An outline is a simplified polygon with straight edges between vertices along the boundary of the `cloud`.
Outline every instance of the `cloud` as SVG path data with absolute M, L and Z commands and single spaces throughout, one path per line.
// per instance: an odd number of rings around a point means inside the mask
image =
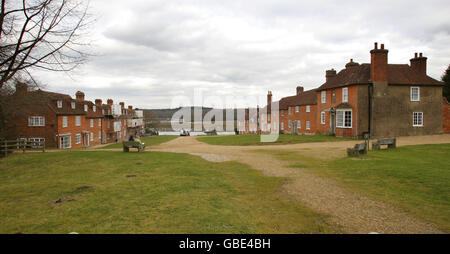
M 297 85 L 302 85 L 307 89 L 315 88 L 325 82 L 325 69 L 334 68 L 339 71 L 351 58 L 361 63 L 370 61 L 369 51 L 375 42 L 384 43 L 389 50 L 389 62 L 394 63 L 408 63 L 414 52 L 423 52 L 428 58 L 428 74 L 438 79 L 450 62 L 450 21 L 447 17 L 450 8 L 445 1 L 373 1 L 369 2 L 351 1 L 270 1 L 266 0 L 228 1 L 145 1 L 131 0 L 127 1 L 97 0 L 92 2 L 93 12 L 99 16 L 94 32 L 96 57 L 69 77 L 56 73 L 36 72 L 48 87 L 58 91 L 73 94 L 77 90 L 85 90 L 88 98 L 90 93 L 95 98 L 116 98 L 134 106 L 152 108 L 170 107 L 171 99 L 178 95 L 192 96 L 194 89 L 201 89 L 206 94 L 222 96 L 252 95 L 264 96 L 269 89 L 276 99 L 293 94 Z

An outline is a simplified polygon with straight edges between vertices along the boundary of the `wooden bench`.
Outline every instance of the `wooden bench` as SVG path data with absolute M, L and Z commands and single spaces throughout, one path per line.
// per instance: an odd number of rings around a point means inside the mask
M 381 145 L 387 145 L 388 149 L 395 148 L 396 148 L 396 138 L 384 138 L 382 139 L 378 139 L 378 141 L 372 143 L 372 150 L 379 150 L 381 149 Z
M 347 153 L 349 157 L 359 157 L 360 154 L 367 154 L 367 146 L 365 142 L 363 143 L 357 144 L 352 148 L 347 148 Z
M 138 152 L 143 152 L 145 149 L 145 144 L 138 141 L 123 141 L 123 151 L 125 152 L 129 152 L 129 149 L 132 148 L 137 148 L 138 150 Z

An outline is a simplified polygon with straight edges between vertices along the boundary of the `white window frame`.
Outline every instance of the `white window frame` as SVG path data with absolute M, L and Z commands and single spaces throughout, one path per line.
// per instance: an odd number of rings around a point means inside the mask
M 414 86 L 415 87 L 411 87 L 410 90 L 410 100 L 413 101 L 420 101 L 420 87 Z M 417 98 L 414 98 L 414 97 L 415 93 L 414 95 L 413 90 L 414 90 L 417 89 Z
M 84 111 L 87 112 L 88 110 L 88 105 L 86 103 L 84 106 Z
M 57 100 L 57 106 L 58 108 L 62 108 L 62 100 Z
M 299 120 L 297 120 L 297 129 L 301 129 L 301 121 Z
M 310 112 L 310 105 L 307 105 L 306 108 L 306 112 Z
M 295 112 L 298 113 L 299 111 L 299 106 L 296 106 L 295 108 Z
M 33 127 L 41 127 L 45 126 L 45 117 L 43 116 L 30 116 L 28 119 L 28 126 Z
M 324 91 L 321 91 L 321 103 L 324 104 L 326 103 L 326 90 L 322 90 Z
M 284 116 L 284 110 L 280 110 L 281 112 L 281 116 Z
M 69 135 L 60 135 L 59 144 L 60 142 L 60 149 L 67 149 L 71 148 L 71 134 L 67 134 Z M 68 145 L 66 146 L 63 145 L 63 140 L 62 142 L 61 138 L 68 138 Z
M 321 113 L 321 124 L 324 125 L 326 120 L 326 114 L 323 110 Z
M 281 122 L 281 124 L 280 129 L 283 130 L 284 130 L 284 122 Z
M 306 121 L 306 130 L 310 130 L 310 121 Z
M 93 141 L 94 139 L 94 134 L 92 131 L 90 134 L 90 141 Z
M 292 110 L 290 106 L 288 108 L 288 114 L 290 115 L 292 112 Z
M 67 128 L 68 126 L 68 117 L 67 116 L 63 116 L 62 121 L 62 126 L 63 128 Z
M 81 144 L 81 134 L 76 134 L 75 137 L 75 144 Z
M 94 119 L 90 119 L 90 127 L 93 128 L 94 126 Z
M 100 117 L 98 120 L 98 126 L 101 127 L 102 126 L 102 122 Z
M 423 112 L 413 112 L 413 127 L 422 127 L 424 126 L 423 121 L 424 123 L 423 116 Z M 416 120 L 417 118 L 417 122 Z
M 336 127 L 339 128 L 352 128 L 353 117 L 352 110 L 350 109 L 345 109 L 341 110 L 336 110 Z M 350 113 L 350 126 L 346 126 L 346 116 L 349 111 Z M 339 114 L 342 113 L 342 124 L 339 124 L 338 119 L 339 121 Z
M 45 138 L 35 137 L 31 138 L 29 138 L 28 141 L 31 142 L 38 142 L 42 143 L 43 141 L 45 144 Z M 38 147 L 34 144 L 33 143 L 32 148 L 36 148 Z
M 76 106 L 75 102 L 71 102 L 71 108 L 74 109 L 76 108 Z
M 101 137 L 101 131 L 99 131 L 98 134 L 98 138 L 100 141 Z
M 81 126 L 81 116 L 75 116 L 75 126 Z
M 291 120 L 288 120 L 288 127 L 290 130 L 291 126 Z
M 342 88 L 342 102 L 345 103 L 343 102 L 348 102 L 348 88 L 346 87 L 344 88 Z

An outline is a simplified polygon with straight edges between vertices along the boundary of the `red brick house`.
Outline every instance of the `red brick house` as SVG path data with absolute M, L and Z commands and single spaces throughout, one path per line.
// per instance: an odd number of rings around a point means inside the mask
M 326 82 L 317 89 L 317 111 L 320 115 L 319 119 L 318 132 L 330 135 L 360 137 L 367 133 L 374 137 L 383 137 L 436 134 L 442 133 L 442 83 L 426 75 L 426 66 L 427 58 L 417 54 L 410 60 L 410 64 L 388 64 L 388 50 L 382 45 L 379 50 L 376 42 L 374 48 L 370 51 L 371 57 L 371 63 L 363 64 L 358 64 L 351 59 L 344 69 L 337 74 L 332 70 L 326 72 Z
M 317 130 L 317 112 L 316 91 L 315 89 L 307 91 L 304 91 L 304 87 L 298 86 L 296 89 L 296 95 L 282 98 L 279 102 L 279 127 L 280 133 L 301 134 L 314 134 Z

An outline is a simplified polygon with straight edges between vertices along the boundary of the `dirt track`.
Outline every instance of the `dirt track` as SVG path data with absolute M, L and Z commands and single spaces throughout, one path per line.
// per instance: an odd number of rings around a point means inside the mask
M 359 193 L 340 188 L 334 180 L 321 177 L 301 169 L 286 168 L 286 163 L 271 156 L 254 153 L 252 150 L 290 150 L 297 151 L 301 148 L 303 154 L 319 158 L 336 158 L 346 156 L 346 149 L 362 141 L 328 142 L 284 145 L 250 146 L 218 146 L 210 145 L 197 141 L 195 137 L 182 137 L 157 146 L 146 148 L 150 150 L 184 153 L 200 156 L 206 160 L 218 162 L 232 160 L 244 163 L 269 176 L 279 176 L 288 177 L 289 181 L 284 186 L 284 193 L 291 199 L 302 203 L 319 212 L 330 215 L 330 222 L 341 228 L 346 233 L 367 233 L 371 232 L 386 233 L 443 233 L 435 225 L 419 220 L 389 204 L 369 198 Z M 415 137 L 402 137 L 397 139 L 397 146 L 425 144 L 450 143 L 450 135 L 439 135 Z

